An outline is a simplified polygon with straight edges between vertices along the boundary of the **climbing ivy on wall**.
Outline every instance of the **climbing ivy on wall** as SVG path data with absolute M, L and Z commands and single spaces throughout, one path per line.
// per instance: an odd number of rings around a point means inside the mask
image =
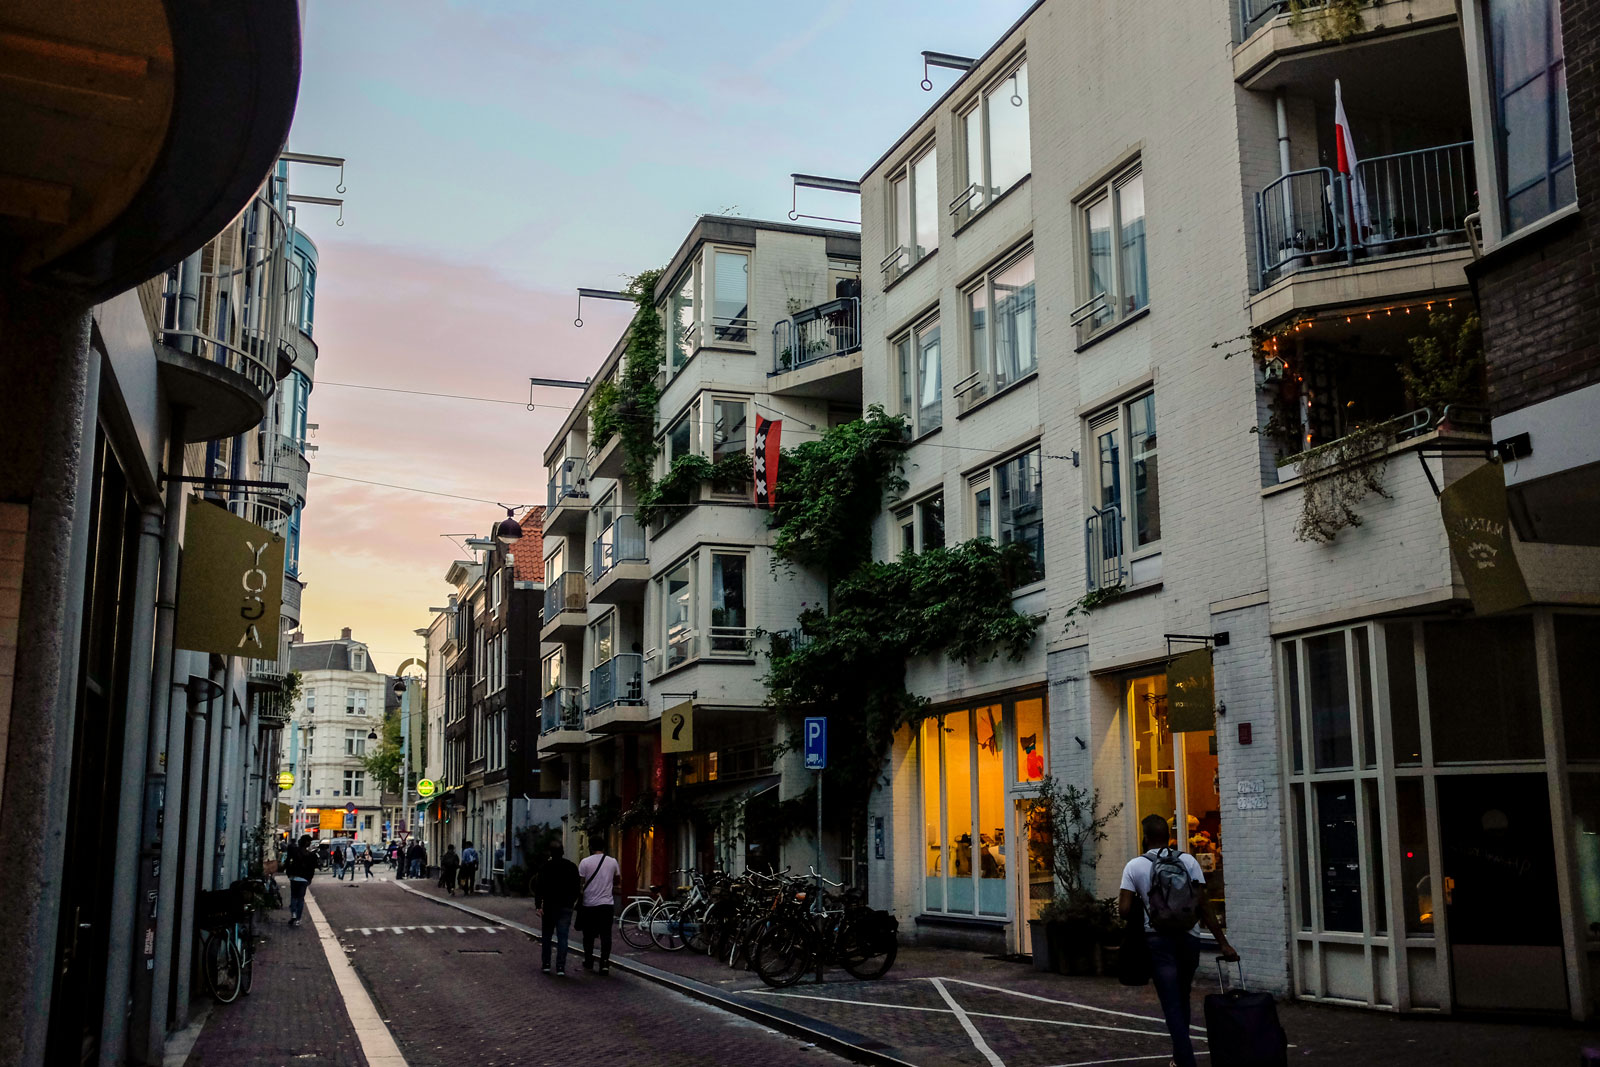
M 656 378 L 662 364 L 664 333 L 662 320 L 654 301 L 654 290 L 662 272 L 657 269 L 642 272 L 631 279 L 623 291 L 634 299 L 637 308 L 624 350 L 622 371 L 614 399 L 600 409 L 601 425 L 612 428 L 620 435 L 623 451 L 623 479 L 636 499 L 644 498 L 652 484 L 657 450 L 654 433 L 660 393 Z

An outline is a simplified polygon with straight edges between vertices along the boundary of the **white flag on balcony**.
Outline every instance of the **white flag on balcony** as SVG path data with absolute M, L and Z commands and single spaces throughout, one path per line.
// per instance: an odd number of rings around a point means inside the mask
M 1364 243 L 1371 231 L 1367 197 L 1364 181 L 1359 171 L 1359 159 L 1356 152 L 1350 126 L 1343 106 L 1340 82 L 1335 79 L 1335 107 L 1337 172 L 1347 178 L 1347 203 L 1349 210 L 1347 217 L 1352 229 L 1351 238 L 1357 243 Z

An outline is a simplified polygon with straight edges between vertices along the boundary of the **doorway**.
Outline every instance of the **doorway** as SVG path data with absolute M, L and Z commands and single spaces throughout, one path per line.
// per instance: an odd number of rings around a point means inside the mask
M 1566 1012 L 1568 1001 L 1547 776 L 1541 773 L 1440 775 L 1438 779 L 1438 810 L 1454 1004 L 1461 1009 Z
M 1016 898 L 1014 912 L 1020 920 L 1016 925 L 1018 946 L 1016 951 L 1022 954 L 1033 953 L 1030 920 L 1039 920 L 1042 910 L 1055 894 L 1052 858 L 1053 842 L 1049 815 L 1037 799 L 1024 798 L 1016 801 L 1014 825 L 1024 840 L 1025 861 L 1015 882 Z

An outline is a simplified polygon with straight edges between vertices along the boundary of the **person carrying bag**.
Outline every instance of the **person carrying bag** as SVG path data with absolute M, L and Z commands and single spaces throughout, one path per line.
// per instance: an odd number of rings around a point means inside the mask
M 585 970 L 595 969 L 594 944 L 597 937 L 600 943 L 599 975 L 609 974 L 615 896 L 621 883 L 619 865 L 608 853 L 601 842 L 595 840 L 591 845 L 591 854 L 579 863 L 578 872 L 583 881 L 579 896 L 578 925 L 583 937 Z

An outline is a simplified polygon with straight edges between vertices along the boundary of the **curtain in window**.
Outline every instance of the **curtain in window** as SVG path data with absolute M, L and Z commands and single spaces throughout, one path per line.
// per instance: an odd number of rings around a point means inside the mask
M 918 373 L 920 384 L 919 429 L 922 433 L 942 424 L 940 328 L 936 325 L 918 334 L 919 362 Z
M 920 259 L 936 249 L 938 245 L 938 230 L 939 212 L 936 170 L 936 154 L 931 149 L 913 165 L 912 179 L 915 201 L 915 258 Z
M 1090 297 L 1108 293 L 1107 305 L 1096 312 L 1089 321 L 1090 328 L 1097 328 L 1115 319 L 1114 301 L 1110 298 L 1113 260 L 1111 244 L 1112 208 L 1110 200 L 1106 198 L 1090 206 L 1087 212 L 1088 246 L 1088 263 L 1090 278 Z
M 1142 173 L 1133 176 L 1116 189 L 1118 213 L 1120 227 L 1120 295 L 1123 315 L 1130 314 L 1146 306 L 1149 300 L 1145 240 L 1145 212 Z
M 1033 372 L 1037 365 L 1035 306 L 1034 261 L 1031 254 L 995 276 L 993 282 L 995 322 L 995 370 L 997 386 L 1003 386 Z

